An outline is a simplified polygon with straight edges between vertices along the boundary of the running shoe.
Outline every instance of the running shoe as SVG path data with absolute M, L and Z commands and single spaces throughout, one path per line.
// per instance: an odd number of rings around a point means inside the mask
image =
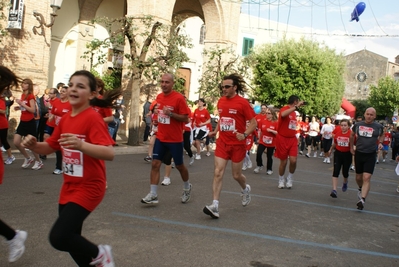
M 21 167 L 23 168 L 27 168 L 29 167 L 32 162 L 33 164 L 34 159 L 30 157 L 29 158 L 25 158 L 24 162 Z
M 146 197 L 141 200 L 142 203 L 149 204 L 156 204 L 158 203 L 158 199 L 157 195 L 155 195 L 150 192 Z
M 201 155 L 200 154 L 196 154 L 195 158 L 196 160 L 200 160 L 201 159 Z
M 327 162 L 327 158 L 324 158 L 323 163 L 326 163 Z
M 171 181 L 169 177 L 164 177 L 163 181 L 162 181 L 161 185 L 167 186 L 171 184 Z
M 175 161 L 171 162 L 171 167 L 174 168 L 175 168 L 175 163 L 173 162 Z
M 18 230 L 17 229 L 16 234 L 12 240 L 7 241 L 7 242 L 9 246 L 9 259 L 8 257 L 9 262 L 14 262 L 18 260 L 22 255 L 24 253 L 25 249 L 24 243 L 27 237 L 27 232 Z
M 322 157 L 324 156 L 324 153 L 322 151 L 319 156 Z
M 355 166 L 353 164 L 350 168 L 350 170 L 355 171 Z
M 245 189 L 243 190 L 241 195 L 242 197 L 242 204 L 244 207 L 248 205 L 251 201 L 251 195 L 250 197 L 251 188 L 249 184 L 247 184 Z
M 317 155 L 317 152 L 314 152 L 314 156 L 316 159 Z
M 181 199 L 182 203 L 186 203 L 189 202 L 190 198 L 191 200 L 191 195 L 192 185 L 190 182 L 189 187 L 189 189 L 183 189 L 183 193 Z
M 219 211 L 217 206 L 213 204 L 212 205 L 206 206 L 203 208 L 203 212 L 208 215 L 215 219 L 218 219 L 219 217 Z
M 361 200 L 362 198 L 361 190 L 359 190 L 357 194 L 358 199 Z
M 308 158 L 310 158 L 310 155 L 307 153 L 305 156 Z
M 303 151 L 299 151 L 299 154 L 303 155 Z
M 266 174 L 269 175 L 273 174 L 273 171 L 271 170 L 267 170 Z
M 242 170 L 247 170 L 248 168 L 249 167 L 245 164 L 243 164 Z
M 194 163 L 195 159 L 195 158 L 193 155 L 190 159 L 189 165 L 192 165 Z
M 62 174 L 63 172 L 63 171 L 59 169 L 55 169 L 53 172 L 53 174 L 58 175 Z
M 258 166 L 254 169 L 254 173 L 259 173 L 263 168 L 263 166 Z
M 278 188 L 280 189 L 284 189 L 285 185 L 284 184 L 285 180 L 284 182 L 284 177 L 279 177 L 279 181 Z
M 207 157 L 211 156 L 211 154 L 212 153 L 208 152 L 206 154 Z
M 98 245 L 99 253 L 98 257 L 91 262 L 90 265 L 97 267 L 115 267 L 115 264 L 113 259 L 111 250 L 111 246 L 107 245 Z
M 286 187 L 287 189 L 291 189 L 293 184 L 293 179 L 289 177 L 287 177 Z
M 148 155 L 149 156 L 147 156 L 143 159 L 147 162 L 152 162 L 152 157 Z
M 43 163 L 40 161 L 35 161 L 35 163 L 33 167 L 31 168 L 34 170 L 39 170 L 43 167 Z
M 331 163 L 330 158 L 328 156 L 326 163 L 329 164 Z
M 333 198 L 337 198 L 337 191 L 336 190 L 332 190 L 330 194 L 331 197 Z
M 362 210 L 364 209 L 364 203 L 365 203 L 363 199 L 360 199 L 357 203 L 357 209 Z
M 252 162 L 250 161 L 247 165 L 247 166 L 249 169 L 252 168 Z
M 13 154 L 10 158 L 9 156 L 5 161 L 5 164 L 8 165 L 12 164 L 15 159 L 15 157 Z
M 346 192 L 348 187 L 348 183 L 343 183 L 342 190 L 344 192 Z

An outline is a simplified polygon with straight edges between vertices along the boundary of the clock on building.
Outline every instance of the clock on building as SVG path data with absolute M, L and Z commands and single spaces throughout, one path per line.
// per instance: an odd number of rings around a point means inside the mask
M 357 72 L 356 79 L 360 82 L 364 82 L 367 78 L 367 74 L 363 71 L 358 73 Z

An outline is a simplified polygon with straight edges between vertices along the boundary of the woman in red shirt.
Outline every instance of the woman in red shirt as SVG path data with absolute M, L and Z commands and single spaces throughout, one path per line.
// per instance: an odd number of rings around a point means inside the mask
M 16 132 L 14 136 L 14 144 L 25 158 L 22 168 L 28 168 L 33 161 L 35 161 L 34 166 L 31 168 L 34 170 L 38 170 L 42 168 L 43 164 L 37 153 L 33 152 L 32 151 L 34 158 L 30 157 L 25 149 L 21 145 L 22 137 L 29 135 L 36 136 L 36 124 L 34 116 L 35 110 L 35 97 L 33 93 L 33 84 L 32 80 L 28 79 L 23 79 L 21 86 L 23 92 L 20 99 L 16 99 L 17 106 L 14 107 L 14 110 L 20 110 L 21 112 L 20 122 L 17 128 Z
M 342 166 L 342 174 L 344 178 L 342 189 L 343 193 L 347 191 L 347 186 L 349 173 L 349 169 L 351 165 L 352 161 L 352 155 L 350 151 L 349 136 L 350 138 L 351 132 L 349 122 L 346 118 L 340 121 L 340 129 L 335 132 L 334 136 L 334 140 L 333 144 L 327 154 L 329 158 L 334 148 L 335 148 L 334 157 L 334 168 L 332 177 L 332 181 L 333 189 L 330 195 L 333 198 L 337 198 L 337 191 L 338 177 Z
M 95 77 L 89 71 L 82 70 L 74 73 L 69 80 L 68 97 L 72 110 L 63 116 L 53 133 L 45 142 L 38 142 L 34 136 L 30 135 L 23 140 L 23 146 L 44 155 L 53 153 L 58 150 L 62 150 L 63 156 L 63 175 L 64 179 L 59 200 L 59 216 L 50 232 L 49 239 L 52 246 L 58 250 L 68 252 L 79 266 L 114 266 L 110 245 L 95 245 L 81 235 L 84 221 L 99 204 L 105 195 L 106 187 L 106 173 L 104 160 L 113 160 L 114 156 L 113 142 L 102 117 L 90 106 L 105 107 L 111 106 L 113 102 L 120 94 L 120 90 L 111 91 L 103 99 L 95 98 L 96 86 Z

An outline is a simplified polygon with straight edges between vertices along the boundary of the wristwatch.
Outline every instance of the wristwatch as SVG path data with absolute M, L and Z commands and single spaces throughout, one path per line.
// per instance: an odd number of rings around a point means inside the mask
M 249 135 L 244 132 L 243 134 L 245 138 Z

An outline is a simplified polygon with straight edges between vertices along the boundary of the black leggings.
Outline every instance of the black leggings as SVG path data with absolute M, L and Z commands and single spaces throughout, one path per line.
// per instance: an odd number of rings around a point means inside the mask
M 59 151 L 54 152 L 56 153 L 56 169 L 63 170 L 62 167 L 62 152 L 58 150 Z
M 267 149 L 267 170 L 272 170 L 273 163 L 273 159 L 274 147 L 267 147 L 262 144 L 259 144 L 257 150 L 256 160 L 257 162 L 257 166 L 263 166 L 262 156 L 265 149 Z
M 77 204 L 71 202 L 64 205 L 59 205 L 59 216 L 52 228 L 49 235 L 50 244 L 57 250 L 69 252 L 69 253 L 76 263 L 81 267 L 92 267 L 90 264 L 94 258 L 96 258 L 99 252 L 98 247 L 86 239 L 81 235 L 83 223 L 90 213 L 88 210 Z
M 1 220 L 0 221 L 0 235 L 4 236 L 9 242 L 11 240 L 15 237 L 16 233 L 14 229 L 13 229 Z
M 11 147 L 10 146 L 7 139 L 8 132 L 8 128 L 4 129 L 0 129 L 0 141 L 2 146 L 3 144 L 4 149 L 7 150 Z
M 191 149 L 191 141 L 190 143 L 191 132 L 189 131 L 184 131 L 183 135 L 184 141 L 184 148 L 190 158 L 193 157 L 193 153 Z
M 352 155 L 350 151 L 346 152 L 341 152 L 337 150 L 335 150 L 334 155 L 334 164 L 333 177 L 339 177 L 339 174 L 342 166 L 342 174 L 344 178 L 348 178 L 349 174 L 349 170 L 352 162 Z

